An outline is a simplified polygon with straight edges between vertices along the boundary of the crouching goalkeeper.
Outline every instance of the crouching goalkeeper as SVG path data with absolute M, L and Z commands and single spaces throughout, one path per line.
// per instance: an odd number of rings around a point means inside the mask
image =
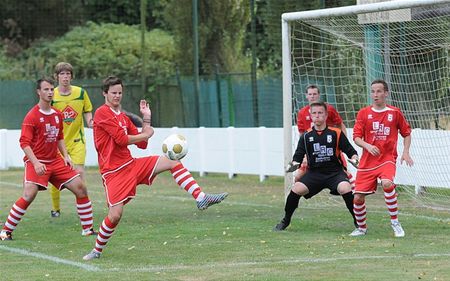
M 281 231 L 286 229 L 290 224 L 293 213 L 298 206 L 301 197 L 310 198 L 326 188 L 330 190 L 330 194 L 342 196 L 348 209 L 351 214 L 356 226 L 356 221 L 353 209 L 353 199 L 352 188 L 344 168 L 340 155 L 343 151 L 354 165 L 359 162 L 357 153 L 343 132 L 339 128 L 327 127 L 326 122 L 328 113 L 326 104 L 322 102 L 315 102 L 310 105 L 311 115 L 314 126 L 302 135 L 299 140 L 292 162 L 287 172 L 293 172 L 303 160 L 305 154 L 309 166 L 308 171 L 298 181 L 294 183 L 286 201 L 284 218 L 274 227 L 274 231 Z

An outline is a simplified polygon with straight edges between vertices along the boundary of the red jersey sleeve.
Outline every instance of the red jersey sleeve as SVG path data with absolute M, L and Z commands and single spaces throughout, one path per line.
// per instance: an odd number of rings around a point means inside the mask
M 28 146 L 31 146 L 31 143 L 35 134 L 35 128 L 33 119 L 34 119 L 32 114 L 30 114 L 31 110 L 25 117 L 23 123 L 22 122 L 21 135 L 19 141 L 20 145 L 22 149 Z
M 363 109 L 358 112 L 355 124 L 353 130 L 353 140 L 358 137 L 361 138 L 363 138 L 365 129 L 366 111 L 366 109 Z
M 128 116 L 124 116 L 128 119 L 128 124 L 129 135 L 135 135 L 139 134 L 139 132 L 137 128 Z M 136 146 L 142 149 L 146 149 L 148 144 L 148 141 L 142 141 L 134 144 L 136 145 Z
M 398 112 L 398 122 L 399 132 L 403 138 L 408 136 L 411 134 L 411 130 L 412 131 L 410 126 L 403 114 L 399 109 Z

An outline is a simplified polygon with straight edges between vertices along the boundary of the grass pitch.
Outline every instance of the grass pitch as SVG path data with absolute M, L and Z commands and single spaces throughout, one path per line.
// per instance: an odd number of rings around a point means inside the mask
M 92 249 L 96 237 L 82 237 L 78 218 L 76 213 L 74 196 L 68 191 L 62 191 L 62 217 L 50 218 L 51 199 L 48 192 L 40 192 L 13 234 L 14 241 L 0 241 L 0 280 L 288 280 L 450 280 L 450 218 L 449 212 L 416 207 L 410 196 L 399 194 L 400 220 L 406 232 L 405 238 L 394 238 L 386 208 L 380 192 L 367 198 L 369 233 L 364 237 L 352 238 L 347 235 L 353 230 L 352 221 L 341 199 L 329 200 L 330 195 L 324 194 L 308 201 L 302 200 L 290 227 L 284 232 L 273 232 L 272 227 L 282 218 L 284 205 L 283 178 L 271 178 L 260 184 L 257 176 L 239 176 L 230 180 L 224 175 L 212 174 L 202 178 L 193 174 L 206 193 L 229 192 L 229 197 L 223 202 L 204 211 L 199 211 L 191 197 L 177 187 L 169 173 L 160 174 L 151 187 L 139 186 L 137 198 L 126 206 L 122 220 L 99 260 L 84 262 L 81 257 Z M 23 170 L 0 171 L 0 221 L 5 221 L 11 206 L 22 193 Z M 94 208 L 95 229 L 100 224 L 107 212 L 101 180 L 97 170 L 93 169 L 87 172 L 88 189 Z

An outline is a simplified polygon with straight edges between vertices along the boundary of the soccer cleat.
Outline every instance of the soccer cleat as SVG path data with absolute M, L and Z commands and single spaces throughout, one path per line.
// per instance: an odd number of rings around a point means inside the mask
M 203 210 L 207 209 L 209 206 L 220 203 L 222 201 L 228 196 L 228 193 L 223 193 L 219 194 L 205 194 L 204 198 L 200 201 L 197 201 L 197 205 L 198 209 Z
M 12 237 L 12 233 L 8 231 L 2 230 L 0 233 L 0 240 L 3 241 L 9 240 L 13 240 Z
M 87 261 L 95 259 L 99 259 L 101 256 L 101 252 L 99 252 L 94 249 L 91 252 L 83 257 L 83 260 Z
M 273 231 L 283 231 L 289 226 L 290 222 L 288 222 L 283 218 L 273 229 Z
M 348 235 L 351 236 L 356 237 L 359 236 L 363 236 L 367 234 L 367 229 L 357 228 L 353 231 L 351 231 L 353 232 Z
M 395 238 L 396 237 L 404 237 L 405 235 L 405 233 L 400 223 L 398 222 L 394 222 L 396 223 L 392 223 L 391 226 L 394 231 Z
M 88 229 L 83 229 L 81 233 L 82 236 L 86 236 L 97 235 L 98 233 L 92 228 Z
M 55 210 L 57 211 L 51 210 L 51 217 L 55 218 L 60 217 L 60 210 Z

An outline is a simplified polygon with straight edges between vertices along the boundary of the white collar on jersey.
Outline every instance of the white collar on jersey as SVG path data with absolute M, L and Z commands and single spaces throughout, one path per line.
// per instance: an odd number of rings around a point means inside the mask
M 40 112 L 45 115 L 50 115 L 56 113 L 56 111 L 52 108 L 51 107 L 49 111 L 45 111 L 40 108 L 39 107 L 39 112 Z
M 122 112 L 119 110 L 117 111 L 115 110 L 111 107 L 109 107 L 114 114 L 118 115 Z
M 371 107 L 372 111 L 380 113 L 382 112 L 389 111 L 393 110 L 393 109 L 387 106 L 386 106 L 382 109 L 376 109 L 373 107 Z

